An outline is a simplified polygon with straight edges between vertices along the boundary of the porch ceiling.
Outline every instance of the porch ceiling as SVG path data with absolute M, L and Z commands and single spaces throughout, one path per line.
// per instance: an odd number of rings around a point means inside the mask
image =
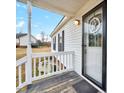
M 77 11 L 79 11 L 79 9 L 89 0 L 31 0 L 33 5 L 37 7 L 41 8 L 54 12 L 67 16 L 74 16 Z M 28 1 L 26 0 L 16 0 L 24 3 L 25 3 Z

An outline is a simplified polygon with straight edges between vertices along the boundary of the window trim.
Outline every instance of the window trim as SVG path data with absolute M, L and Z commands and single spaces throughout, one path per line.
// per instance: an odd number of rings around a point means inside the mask
M 53 39 L 53 49 L 55 52 L 56 48 L 56 35 Z
M 62 31 L 60 32 L 62 33 L 58 33 L 58 51 L 64 51 L 64 30 Z M 60 42 L 60 37 L 62 40 L 61 44 Z M 61 34 L 61 35 L 60 36 L 60 34 Z

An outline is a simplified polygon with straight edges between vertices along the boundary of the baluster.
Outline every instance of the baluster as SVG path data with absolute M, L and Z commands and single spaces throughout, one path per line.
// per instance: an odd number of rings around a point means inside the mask
M 60 59 L 58 54 L 57 59 L 57 61 L 58 70 L 59 72 L 60 68 L 59 65 L 60 67 L 59 61 Z
M 48 74 L 48 55 L 46 58 L 46 74 Z
M 71 66 L 71 54 L 67 55 L 69 56 L 68 60 L 69 58 L 68 64 L 69 62 L 69 66 L 68 66 L 70 70 Z
M 54 72 L 56 72 L 56 54 L 54 57 Z
M 44 76 L 46 73 L 46 57 L 44 57 Z
M 63 71 L 65 69 L 64 64 L 65 66 L 65 58 L 63 53 L 63 61 L 62 59 L 63 63 Z
M 66 56 L 66 69 L 68 69 L 68 54 L 64 55 Z
M 50 56 L 48 56 L 48 75 L 50 72 Z
M 64 56 L 64 71 L 66 68 L 66 53 Z
M 34 77 L 36 77 L 36 58 L 34 58 L 34 65 L 33 63 L 34 67 Z
M 66 66 L 68 70 L 69 68 L 69 62 L 68 58 L 69 60 L 68 54 L 66 54 L 67 58 L 66 57 L 67 62 L 67 66 Z
M 70 54 L 70 68 L 73 68 L 73 65 L 72 54 Z
M 52 71 L 54 74 L 54 56 L 52 56 Z
M 59 59 L 59 71 L 61 71 L 61 54 L 58 56 L 60 56 Z
M 69 54 L 67 54 L 67 67 L 69 70 Z
M 58 56 L 56 54 L 56 73 L 58 70 Z
M 57 55 L 55 55 L 55 72 L 57 72 Z
M 19 69 L 19 87 L 21 84 L 21 64 L 18 69 Z
M 73 54 L 72 52 L 71 57 L 72 68 L 74 71 L 75 66 L 74 68 L 74 60 L 75 62 L 74 56 L 74 52 Z
M 41 63 L 42 65 L 41 58 L 39 56 L 39 76 L 41 76 L 41 71 L 42 67 Z

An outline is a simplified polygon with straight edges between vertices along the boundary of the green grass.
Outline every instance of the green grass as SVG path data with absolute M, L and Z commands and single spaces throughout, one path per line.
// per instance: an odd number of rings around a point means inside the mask
M 17 60 L 25 56 L 26 56 L 27 48 L 16 48 L 16 60 Z M 32 48 L 32 52 L 35 53 L 49 52 L 51 51 L 51 48 L 46 46 L 47 47 L 34 48 Z

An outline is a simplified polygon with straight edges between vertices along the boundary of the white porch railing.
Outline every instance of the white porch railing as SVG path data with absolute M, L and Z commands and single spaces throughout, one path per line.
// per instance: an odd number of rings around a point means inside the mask
M 24 57 L 16 61 L 16 91 L 17 91 L 28 84 L 26 81 L 26 69 L 25 71 L 27 60 L 27 56 Z
M 73 70 L 73 64 L 74 52 L 70 51 L 71 52 L 64 52 L 48 53 L 33 53 L 32 56 L 32 81 L 47 77 L 53 75 L 67 71 L 72 70 Z M 16 65 L 17 73 L 17 77 L 16 75 L 17 80 L 17 84 L 16 91 L 17 91 L 23 87 L 29 84 L 28 83 L 27 81 L 26 83 L 26 75 L 27 77 L 26 71 L 27 73 L 26 69 L 27 65 L 26 67 L 27 63 L 26 65 L 27 59 L 27 57 L 25 57 L 17 61 Z

